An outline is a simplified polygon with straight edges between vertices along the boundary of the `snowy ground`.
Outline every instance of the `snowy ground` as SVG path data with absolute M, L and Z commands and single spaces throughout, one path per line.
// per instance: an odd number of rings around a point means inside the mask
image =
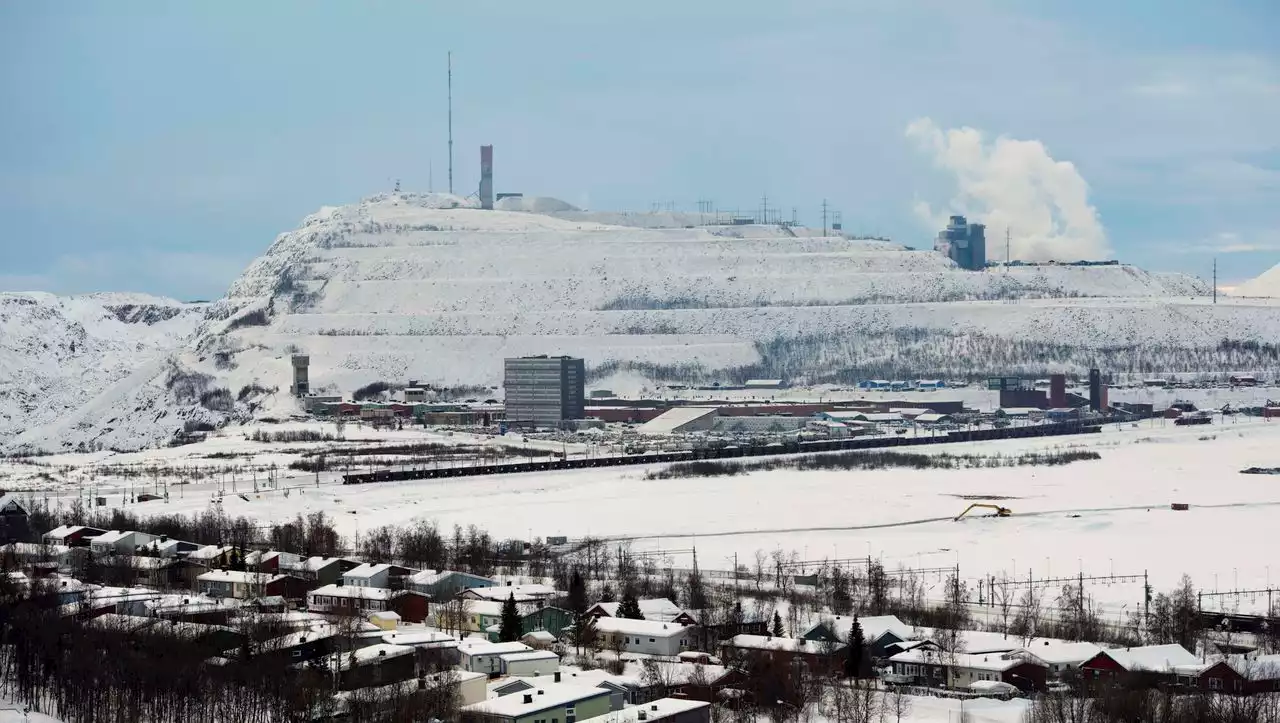
M 1108 428 L 1088 437 L 1004 441 L 938 446 L 928 452 L 1011 454 L 1032 449 L 1090 448 L 1103 459 L 1057 467 L 827 472 L 774 471 L 707 479 L 645 480 L 643 467 L 341 486 L 333 473 L 316 476 L 299 473 L 253 495 L 251 482 L 241 473 L 233 496 L 231 484 L 216 480 L 169 488 L 170 500 L 131 507 L 158 512 L 194 512 L 208 507 L 224 485 L 226 513 L 273 521 L 321 510 L 333 518 L 343 534 L 354 535 L 376 526 L 432 520 L 444 527 L 475 524 L 502 538 L 606 536 L 631 539 L 636 549 L 686 551 L 696 546 L 702 567 L 730 570 L 735 553 L 741 564 L 752 564 L 756 551 L 794 550 L 800 560 L 882 558 L 887 567 L 961 567 L 961 576 L 973 580 L 1006 572 L 1025 578 L 1148 574 L 1157 591 L 1171 588 L 1185 571 L 1202 590 L 1263 589 L 1280 580 L 1272 526 L 1280 513 L 1280 477 L 1239 474 L 1242 468 L 1280 466 L 1280 424 L 1244 418 L 1210 427 L 1176 427 L 1161 420 Z M 1089 590 L 1116 610 L 1141 600 L 1141 583 L 1098 583 Z M 998 498 L 1015 516 L 952 521 L 973 496 Z M 193 453 L 186 447 L 127 456 L 142 465 Z M 1266 604 L 1255 595 L 1226 601 L 1226 608 L 1253 609 Z M 67 504 L 77 492 L 51 490 L 42 494 L 52 504 Z M 689 565 L 688 552 L 671 553 L 675 566 Z M 1170 511 L 1173 501 L 1191 504 L 1189 512 Z M 224 440 L 227 449 L 243 449 L 248 441 Z M 125 495 L 112 492 L 107 503 L 117 506 Z M 39 459 L 71 464 L 65 456 Z

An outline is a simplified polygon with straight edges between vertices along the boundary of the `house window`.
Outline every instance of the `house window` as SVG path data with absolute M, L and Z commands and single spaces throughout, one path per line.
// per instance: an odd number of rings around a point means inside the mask
M 300 658 L 301 656 L 301 651 L 299 650 L 293 650 L 291 654 L 293 658 Z
M 649 642 L 652 643 L 656 642 L 655 641 L 655 638 L 649 638 Z
M 565 715 L 565 723 L 575 723 L 576 719 L 576 708 L 571 706 L 566 708 Z
M 1213 677 L 1215 678 L 1209 678 L 1209 688 L 1212 690 L 1221 690 L 1223 686 L 1222 685 L 1222 680 L 1219 678 Z

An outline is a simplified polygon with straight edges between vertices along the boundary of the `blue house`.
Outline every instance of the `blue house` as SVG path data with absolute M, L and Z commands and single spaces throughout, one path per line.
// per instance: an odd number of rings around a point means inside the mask
M 434 600 L 444 600 L 454 597 L 466 589 L 493 587 L 497 585 L 497 581 L 481 576 L 465 572 L 445 570 L 434 571 L 426 570 L 409 576 L 406 581 L 406 588 L 423 594 Z

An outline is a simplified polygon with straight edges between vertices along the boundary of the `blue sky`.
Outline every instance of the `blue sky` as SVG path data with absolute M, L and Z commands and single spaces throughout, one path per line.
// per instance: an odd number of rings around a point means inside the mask
M 549 0 L 545 2 L 145 2 L 84 0 L 72 3 L 0 2 L 0 216 L 0 289 L 57 291 L 138 290 L 190 299 L 216 297 L 251 259 L 317 207 L 357 200 L 400 181 L 410 190 L 446 187 L 444 53 L 455 57 L 455 188 L 470 192 L 477 184 L 478 144 L 495 144 L 497 189 L 556 196 L 595 209 L 644 209 L 665 201 L 693 210 L 701 197 L 723 208 L 755 208 L 760 196 L 816 225 L 822 198 L 842 211 L 846 228 L 927 246 L 934 231 L 917 206 L 945 211 L 957 196 L 957 171 L 943 167 L 905 132 L 919 118 L 941 129 L 976 128 L 987 145 L 999 137 L 1037 142 L 1054 161 L 1069 161 L 1083 180 L 1115 257 L 1147 267 L 1206 275 L 1215 255 L 1224 282 L 1250 278 L 1280 261 L 1280 7 L 1274 0 L 1057 2 L 847 0 L 605 3 Z

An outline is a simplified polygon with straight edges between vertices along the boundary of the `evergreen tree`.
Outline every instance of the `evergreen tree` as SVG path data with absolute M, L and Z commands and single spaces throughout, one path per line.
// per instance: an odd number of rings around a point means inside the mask
M 606 584 L 601 593 L 600 602 L 611 603 L 616 601 L 616 596 L 612 587 Z
M 643 613 L 641 611 L 638 601 L 634 595 L 626 594 L 623 598 L 620 604 L 617 614 L 619 618 L 623 618 L 639 620 L 644 619 Z
M 499 642 L 510 642 L 518 640 L 522 633 L 521 618 L 512 592 L 503 604 L 500 620 Z
M 772 635 L 775 637 L 785 637 L 785 630 L 783 626 L 783 622 L 779 612 L 775 610 L 772 627 Z
M 852 624 L 847 643 L 847 655 L 845 661 L 844 672 L 846 677 L 855 678 L 863 678 L 865 662 L 865 647 L 863 630 L 859 620 L 855 617 Z
M 568 593 L 569 607 L 576 617 L 581 617 L 585 612 L 588 606 L 586 587 L 585 582 L 580 572 L 575 568 L 572 573 Z

